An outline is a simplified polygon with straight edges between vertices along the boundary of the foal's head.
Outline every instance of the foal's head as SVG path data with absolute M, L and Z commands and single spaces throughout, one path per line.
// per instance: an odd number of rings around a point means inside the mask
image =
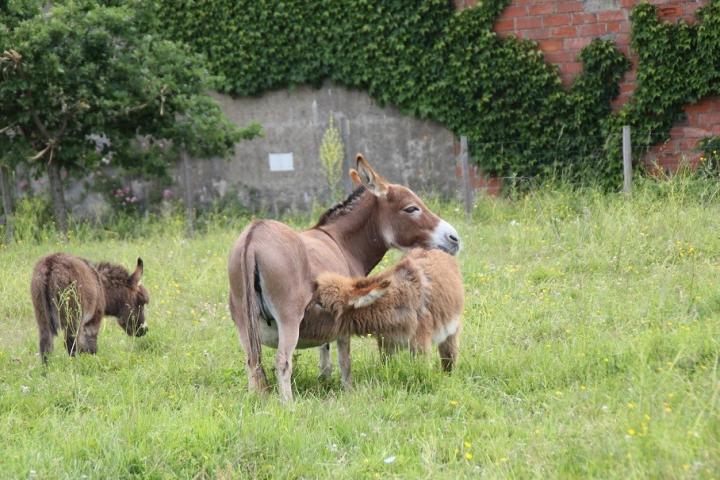
M 132 274 L 121 266 L 108 263 L 98 264 L 97 269 L 100 274 L 104 276 L 106 288 L 107 314 L 111 315 L 116 317 L 120 326 L 124 329 L 127 334 L 133 336 L 144 336 L 148 330 L 145 318 L 144 309 L 145 305 L 149 303 L 149 295 L 147 290 L 140 282 L 143 271 L 143 260 L 138 257 L 136 268 Z
M 378 210 L 377 215 L 379 228 L 386 245 L 406 251 L 418 247 L 428 249 L 438 248 L 453 255 L 460 250 L 460 238 L 454 227 L 429 210 L 418 196 L 409 189 L 403 186 L 389 183 L 372 168 L 362 155 L 357 154 L 357 170 L 351 170 L 350 175 L 354 183 L 358 186 L 362 185 L 378 198 Z
M 313 285 L 314 289 L 313 296 L 308 306 L 316 305 L 322 309 L 331 312 L 336 319 L 349 309 L 358 309 L 370 306 L 385 295 L 392 282 L 390 276 L 361 278 L 351 278 L 329 272 L 319 274 Z

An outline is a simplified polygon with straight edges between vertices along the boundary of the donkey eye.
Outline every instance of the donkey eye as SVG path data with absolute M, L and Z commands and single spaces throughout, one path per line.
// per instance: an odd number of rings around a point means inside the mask
M 410 206 L 404 208 L 403 211 L 410 214 L 417 212 L 419 209 L 418 207 L 414 205 L 410 205 Z

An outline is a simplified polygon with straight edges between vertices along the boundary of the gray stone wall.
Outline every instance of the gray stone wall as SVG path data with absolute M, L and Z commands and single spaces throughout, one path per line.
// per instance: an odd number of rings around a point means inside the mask
M 315 206 L 325 207 L 331 204 L 330 192 L 320 167 L 319 148 L 331 115 L 340 131 L 345 148 L 343 184 L 347 193 L 352 189 L 347 173 L 358 152 L 362 153 L 377 170 L 391 182 L 404 184 L 418 192 L 432 192 L 447 197 L 458 195 L 459 185 L 455 175 L 454 135 L 439 124 L 404 115 L 392 107 L 381 107 L 365 93 L 327 83 L 320 88 L 303 87 L 271 92 L 256 98 L 234 98 L 214 93 L 228 117 L 242 127 L 254 121 L 263 125 L 264 137 L 238 144 L 233 155 L 225 159 L 191 159 L 190 185 L 199 210 L 219 200 L 228 203 L 239 202 L 251 210 L 277 215 L 288 210 L 308 211 Z M 99 220 L 109 213 L 110 207 L 99 187 L 96 173 L 81 179 L 66 178 L 66 200 L 73 217 Z M 130 188 L 143 210 L 152 207 L 148 197 L 162 198 L 164 191 L 169 192 L 169 198 L 180 200 L 184 199 L 185 188 L 182 163 L 171 170 L 172 185 L 161 185 L 155 181 L 137 176 L 122 178 L 121 184 Z M 28 194 L 47 195 L 46 178 L 34 179 L 21 168 L 16 175 L 16 191 L 20 196 Z M 293 171 L 270 171 L 269 156 L 274 153 L 293 153 Z M 111 165 L 102 172 L 104 176 L 114 177 L 116 172 Z
M 240 126 L 256 121 L 263 126 L 264 137 L 238 144 L 233 157 L 226 159 L 193 160 L 191 186 L 196 197 L 202 203 L 223 195 L 237 195 L 254 210 L 261 209 L 276 213 L 289 209 L 308 210 L 316 202 L 322 205 L 329 201 L 329 192 L 320 167 L 319 150 L 321 141 L 331 115 L 340 131 L 345 148 L 344 183 L 346 190 L 351 189 L 347 172 L 357 153 L 361 152 L 380 173 L 392 182 L 404 184 L 417 191 L 433 191 L 445 196 L 454 196 L 458 188 L 455 172 L 454 135 L 438 124 L 402 114 L 394 107 L 381 107 L 364 92 L 351 90 L 327 82 L 322 88 L 302 87 L 272 92 L 256 98 L 233 98 L 223 95 L 215 95 L 227 116 Z M 293 171 L 271 171 L 269 155 L 276 153 L 293 153 Z M 175 183 L 181 187 L 183 178 L 181 165 L 173 173 Z

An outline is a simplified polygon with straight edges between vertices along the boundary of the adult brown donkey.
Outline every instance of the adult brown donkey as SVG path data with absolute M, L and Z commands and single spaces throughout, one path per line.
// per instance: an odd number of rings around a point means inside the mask
M 231 315 L 238 329 L 241 343 L 247 355 L 247 371 L 251 388 L 264 394 L 267 390 L 267 379 L 261 363 L 261 344 L 277 348 L 276 365 L 280 394 L 283 401 L 292 401 L 291 381 L 292 359 L 294 349 L 320 346 L 337 339 L 339 362 L 343 387 L 350 388 L 350 336 L 329 338 L 322 322 L 333 321 L 321 308 L 306 308 L 312 297 L 314 280 L 321 272 L 333 272 L 351 277 L 364 276 L 382 259 L 388 249 L 438 248 L 454 255 L 460 249 L 460 240 L 455 229 L 428 209 L 418 197 L 406 187 L 389 183 L 372 169 L 362 155 L 357 155 L 357 170 L 350 170 L 350 176 L 358 188 L 344 201 L 325 212 L 314 227 L 298 233 L 282 223 L 270 220 L 254 221 L 244 229 L 231 251 L 228 268 L 230 288 L 229 305 Z M 321 374 L 330 375 L 329 345 L 320 349 Z

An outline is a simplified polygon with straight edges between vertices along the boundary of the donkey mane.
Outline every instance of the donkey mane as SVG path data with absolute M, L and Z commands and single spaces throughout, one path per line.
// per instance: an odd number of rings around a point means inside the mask
M 317 228 L 326 225 L 332 221 L 351 212 L 358 200 L 366 190 L 365 186 L 361 186 L 356 189 L 344 200 L 336 204 L 323 213 L 317 223 L 313 228 Z
M 110 287 L 127 287 L 130 277 L 130 272 L 122 266 L 107 262 L 101 262 L 94 265 L 94 269 L 104 278 Z

